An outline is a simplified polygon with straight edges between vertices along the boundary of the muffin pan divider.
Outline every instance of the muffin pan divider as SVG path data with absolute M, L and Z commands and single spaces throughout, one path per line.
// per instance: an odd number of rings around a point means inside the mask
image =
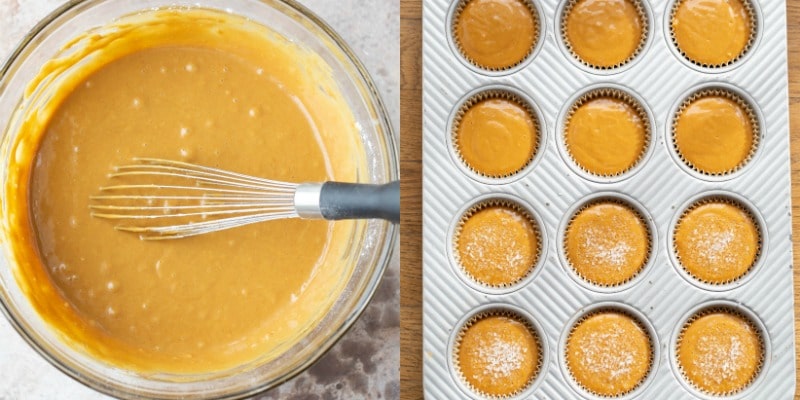
M 654 361 L 654 378 L 636 395 L 646 399 L 718 398 L 691 390 L 678 371 L 670 345 L 687 313 L 705 303 L 723 301 L 754 315 L 766 331 L 767 353 L 761 374 L 752 385 L 726 399 L 790 399 L 795 391 L 795 361 L 791 219 L 788 92 L 785 1 L 756 1 L 759 35 L 746 57 L 720 70 L 694 68 L 673 49 L 668 34 L 670 0 L 646 0 L 651 16 L 648 43 L 631 66 L 615 71 L 594 71 L 577 67 L 563 48 L 556 14 L 565 0 L 535 0 L 543 21 L 539 49 L 525 66 L 505 74 L 487 73 L 468 67 L 452 44 L 448 22 L 456 0 L 423 0 L 423 345 L 424 391 L 427 399 L 482 398 L 462 388 L 448 358 L 459 321 L 485 305 L 518 307 L 533 317 L 542 329 L 549 353 L 540 373 L 545 375 L 534 391 L 514 398 L 537 399 L 594 398 L 576 390 L 558 352 L 560 339 L 573 317 L 596 303 L 624 304 L 643 314 L 655 329 L 659 358 Z M 567 274 L 558 252 L 559 227 L 569 210 L 588 195 L 601 192 L 629 197 L 645 208 L 657 230 L 652 246 L 652 260 L 640 281 L 621 290 L 597 291 L 580 284 Z M 532 207 L 541 220 L 543 234 L 547 235 L 545 258 L 534 278 L 510 293 L 490 294 L 465 284 L 452 264 L 449 232 L 462 209 L 492 194 L 514 195 Z M 745 199 L 763 219 L 766 233 L 762 259 L 740 284 L 734 283 L 722 290 L 706 290 L 681 276 L 672 256 L 671 230 L 682 205 L 703 194 L 727 193 Z M 615 181 L 592 181 L 580 175 L 565 162 L 557 147 L 562 109 L 570 106 L 569 100 L 586 89 L 606 85 L 623 88 L 644 100 L 653 118 L 649 155 L 633 173 Z M 450 122 L 467 93 L 499 85 L 512 87 L 527 95 L 541 111 L 544 140 L 533 168 L 502 182 L 474 179 L 459 166 L 448 141 Z M 761 129 L 756 156 L 741 169 L 730 176 L 709 178 L 691 173 L 672 156 L 670 130 L 675 106 L 699 87 L 717 84 L 734 88 L 753 103 Z

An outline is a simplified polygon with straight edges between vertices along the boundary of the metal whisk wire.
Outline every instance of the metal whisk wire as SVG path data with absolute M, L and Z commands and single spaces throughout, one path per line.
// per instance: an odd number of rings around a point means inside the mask
M 101 187 L 100 194 L 92 196 L 91 213 L 94 217 L 126 221 L 115 228 L 119 230 L 138 233 L 142 239 L 175 239 L 232 228 L 247 224 L 298 216 L 294 201 L 298 184 L 282 182 L 178 161 L 149 158 L 136 158 L 133 164 L 116 167 L 109 177 L 114 180 L 122 179 L 148 182 L 144 183 L 126 183 Z

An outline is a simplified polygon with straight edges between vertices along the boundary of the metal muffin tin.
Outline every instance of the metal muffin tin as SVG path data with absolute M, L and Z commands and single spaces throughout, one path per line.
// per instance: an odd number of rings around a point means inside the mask
M 468 63 L 453 46 L 450 25 L 457 0 L 423 0 L 423 327 L 424 393 L 428 399 L 481 398 L 459 382 L 451 364 L 453 340 L 465 318 L 492 307 L 523 311 L 542 331 L 546 358 L 534 387 L 513 398 L 536 399 L 595 398 L 575 385 L 563 364 L 562 342 L 573 321 L 599 305 L 618 308 L 639 314 L 653 329 L 656 350 L 652 374 L 641 388 L 619 398 L 673 399 L 718 398 L 697 391 L 682 378 L 675 361 L 675 337 L 694 311 L 714 305 L 731 308 L 753 319 L 764 340 L 765 359 L 760 374 L 746 389 L 726 398 L 790 399 L 795 393 L 795 343 L 791 228 L 789 128 L 785 1 L 752 0 L 756 31 L 745 56 L 721 68 L 698 67 L 679 53 L 669 36 L 669 15 L 675 0 L 644 0 L 649 26 L 645 46 L 632 62 L 613 70 L 596 70 L 578 65 L 564 46 L 558 24 L 566 0 L 534 0 L 540 18 L 538 43 L 529 60 L 506 71 L 484 71 Z M 570 276 L 559 246 L 564 219 L 587 198 L 600 195 L 640 204 L 655 230 L 651 262 L 631 284 L 599 289 Z M 465 209 L 490 198 L 518 199 L 536 215 L 545 238 L 538 270 L 513 290 L 491 291 L 468 283 L 452 260 L 452 229 Z M 585 90 L 606 87 L 623 90 L 640 100 L 649 113 L 652 133 L 647 155 L 635 169 L 616 179 L 593 179 L 570 165 L 559 148 L 564 112 Z M 507 87 L 531 100 L 540 117 L 541 145 L 532 165 L 511 178 L 494 180 L 466 171 L 451 146 L 451 123 L 463 100 L 479 91 Z M 676 221 L 685 208 L 701 198 L 723 196 L 748 206 L 762 230 L 762 250 L 755 267 L 736 282 L 718 286 L 695 282 L 676 263 L 671 240 Z M 683 100 L 702 88 L 730 89 L 752 105 L 759 127 L 758 148 L 744 167 L 726 176 L 712 176 L 693 171 L 676 157 L 670 138 L 673 116 Z

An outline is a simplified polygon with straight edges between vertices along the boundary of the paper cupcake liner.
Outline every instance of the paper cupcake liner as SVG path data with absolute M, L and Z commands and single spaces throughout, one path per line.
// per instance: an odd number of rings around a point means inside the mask
M 455 375 L 462 381 L 464 385 L 474 393 L 486 399 L 496 400 L 512 398 L 522 393 L 530 387 L 536 380 L 543 369 L 544 355 L 544 349 L 541 338 L 539 333 L 532 323 L 526 318 L 510 310 L 498 308 L 477 313 L 463 324 L 455 338 L 453 345 L 453 363 Z M 476 388 L 467 380 L 462 371 L 459 361 L 459 355 L 461 343 L 464 335 L 469 328 L 479 321 L 491 317 L 507 317 L 523 324 L 533 336 L 540 351 L 535 370 L 530 379 L 521 387 L 515 391 L 502 395 L 495 395 L 484 392 Z
M 741 280 L 750 274 L 761 258 L 763 246 L 763 237 L 762 228 L 759 223 L 757 218 L 749 208 L 737 201 L 723 196 L 713 196 L 696 201 L 684 210 L 673 228 L 673 232 L 677 231 L 684 218 L 692 211 L 701 206 L 713 203 L 722 203 L 730 205 L 744 212 L 757 229 L 758 235 L 756 255 L 751 265 L 739 276 L 733 279 L 721 282 L 712 282 L 701 278 L 693 274 L 685 267 L 677 250 L 677 240 L 674 234 L 672 236 L 672 250 L 678 263 L 687 274 L 697 281 L 708 285 L 717 286 L 724 286 Z
M 622 398 L 638 389 L 647 381 L 649 376 L 653 373 L 655 363 L 654 356 L 656 349 L 655 349 L 653 337 L 645 324 L 637 317 L 624 309 L 613 307 L 603 307 L 597 308 L 585 314 L 575 321 L 571 327 L 566 339 L 566 344 L 564 347 L 564 358 L 566 361 L 569 350 L 570 340 L 575 330 L 585 321 L 589 318 L 596 315 L 610 312 L 622 314 L 630 318 L 648 337 L 650 353 L 647 374 L 633 387 L 627 391 L 614 395 L 607 395 L 595 392 L 586 387 L 576 379 L 572 371 L 568 362 L 564 362 L 564 367 L 569 374 L 573 382 L 586 392 L 601 398 Z
M 518 61 L 510 65 L 502 67 L 493 67 L 482 65 L 468 55 L 464 50 L 458 35 L 455 34 L 457 24 L 462 13 L 467 4 L 474 0 L 459 0 L 454 11 L 450 33 L 453 42 L 459 54 L 472 65 L 483 70 L 494 72 L 499 72 L 511 70 L 525 62 L 533 53 L 536 48 L 537 44 L 541 39 L 542 33 L 540 17 L 538 12 L 532 0 L 519 0 L 530 10 L 534 23 L 534 36 L 530 47 L 526 54 Z
M 535 218 L 525 208 L 514 202 L 502 199 L 490 199 L 481 202 L 471 207 L 463 214 L 455 228 L 453 235 L 453 257 L 458 268 L 473 281 L 488 288 L 501 289 L 512 287 L 523 281 L 532 274 L 538 263 L 543 251 L 543 247 L 542 230 Z M 534 261 L 528 268 L 527 272 L 518 278 L 510 282 L 496 285 L 485 282 L 477 278 L 466 269 L 461 262 L 460 255 L 458 249 L 458 244 L 462 228 L 468 219 L 478 212 L 489 207 L 503 207 L 511 209 L 517 212 L 530 223 L 538 238 L 537 248 L 535 249 L 536 257 Z
M 571 106 L 564 119 L 564 132 L 561 133 L 565 149 L 570 158 L 576 166 L 586 173 L 597 177 L 610 178 L 617 177 L 625 174 L 632 170 L 640 164 L 645 157 L 651 144 L 651 122 L 648 114 L 641 103 L 625 91 L 613 88 L 599 88 L 588 92 L 580 96 Z M 570 120 L 580 107 L 590 101 L 599 98 L 611 98 L 623 101 L 634 109 L 640 119 L 644 122 L 645 130 L 645 144 L 637 159 L 626 169 L 613 174 L 599 174 L 586 168 L 575 159 L 570 151 L 570 147 L 566 140 L 566 131 L 569 126 Z
M 478 93 L 466 100 L 459 108 L 453 118 L 451 135 L 453 150 L 455 154 L 462 163 L 466 167 L 473 172 L 483 177 L 491 179 L 501 179 L 511 177 L 519 173 L 531 164 L 540 150 L 543 139 L 542 137 L 545 133 L 541 131 L 541 124 L 537 117 L 537 113 L 534 111 L 533 106 L 517 94 L 501 89 L 490 89 Z M 477 169 L 466 161 L 462 154 L 458 138 L 458 131 L 463 118 L 467 111 L 482 101 L 491 99 L 501 99 L 513 102 L 521 107 L 526 111 L 533 122 L 536 135 L 536 142 L 528 158 L 525 163 L 515 170 L 507 174 L 497 175 L 487 174 Z
M 727 67 L 737 62 L 750 52 L 754 45 L 758 30 L 757 14 L 754 9 L 753 5 L 750 0 L 741 0 L 749 17 L 750 29 L 750 34 L 747 42 L 741 52 L 733 59 L 721 64 L 708 64 L 692 59 L 683 51 L 678 43 L 672 26 L 672 22 L 679 7 L 684 0 L 675 0 L 670 11 L 669 30 L 670 40 L 680 55 L 693 64 L 699 67 L 713 69 L 722 68 Z
M 635 208 L 626 202 L 621 200 L 610 198 L 601 198 L 590 201 L 576 210 L 571 217 L 564 230 L 564 238 L 563 236 L 564 248 L 563 255 L 569 266 L 580 278 L 589 283 L 596 286 L 610 288 L 618 287 L 626 284 L 641 275 L 645 268 L 648 264 L 652 255 L 652 233 L 649 226 L 646 222 L 645 216 Z M 610 203 L 622 206 L 631 211 L 638 217 L 647 230 L 647 245 L 646 250 L 647 256 L 635 274 L 620 282 L 613 284 L 605 284 L 593 281 L 584 276 L 573 264 L 566 249 L 566 238 L 568 235 L 575 219 L 580 213 L 597 204 L 605 204 Z
M 675 344 L 675 357 L 678 358 L 680 345 L 686 330 L 693 322 L 702 317 L 714 313 L 725 313 L 737 316 L 746 321 L 752 330 L 758 335 L 760 344 L 761 356 L 755 372 L 748 382 L 740 388 L 725 392 L 717 392 L 709 391 L 698 386 L 688 377 L 680 362 L 675 361 L 675 365 L 685 381 L 695 389 L 702 393 L 717 397 L 731 396 L 741 392 L 750 387 L 760 374 L 764 366 L 766 354 L 766 347 L 764 339 L 764 334 L 752 320 L 746 315 L 731 307 L 719 306 L 715 306 L 698 311 L 689 318 L 685 321 L 678 334 Z
M 560 19 L 560 25 L 559 29 L 561 38 L 568 52 L 577 60 L 582 64 L 587 67 L 599 70 L 610 70 L 619 68 L 631 62 L 643 52 L 645 45 L 650 34 L 650 24 L 647 13 L 641 0 L 630 0 L 637 10 L 642 26 L 642 34 L 638 46 L 628 58 L 616 64 L 609 66 L 602 66 L 593 64 L 583 59 L 573 48 L 567 34 L 567 18 L 573 7 L 581 0 L 569 0 L 565 5 L 562 11 Z

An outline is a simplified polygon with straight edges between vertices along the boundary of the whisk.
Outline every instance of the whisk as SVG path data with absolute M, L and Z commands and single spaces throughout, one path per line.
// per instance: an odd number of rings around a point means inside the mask
M 109 177 L 114 180 L 124 180 L 118 184 L 99 188 L 99 194 L 90 197 L 91 216 L 121 221 L 115 229 L 136 233 L 145 240 L 176 239 L 228 229 L 259 222 L 289 218 L 325 219 L 329 220 L 379 218 L 399 223 L 399 181 L 378 185 L 334 182 L 297 184 L 271 180 L 184 162 L 152 158 L 135 158 L 133 164 L 116 167 Z

